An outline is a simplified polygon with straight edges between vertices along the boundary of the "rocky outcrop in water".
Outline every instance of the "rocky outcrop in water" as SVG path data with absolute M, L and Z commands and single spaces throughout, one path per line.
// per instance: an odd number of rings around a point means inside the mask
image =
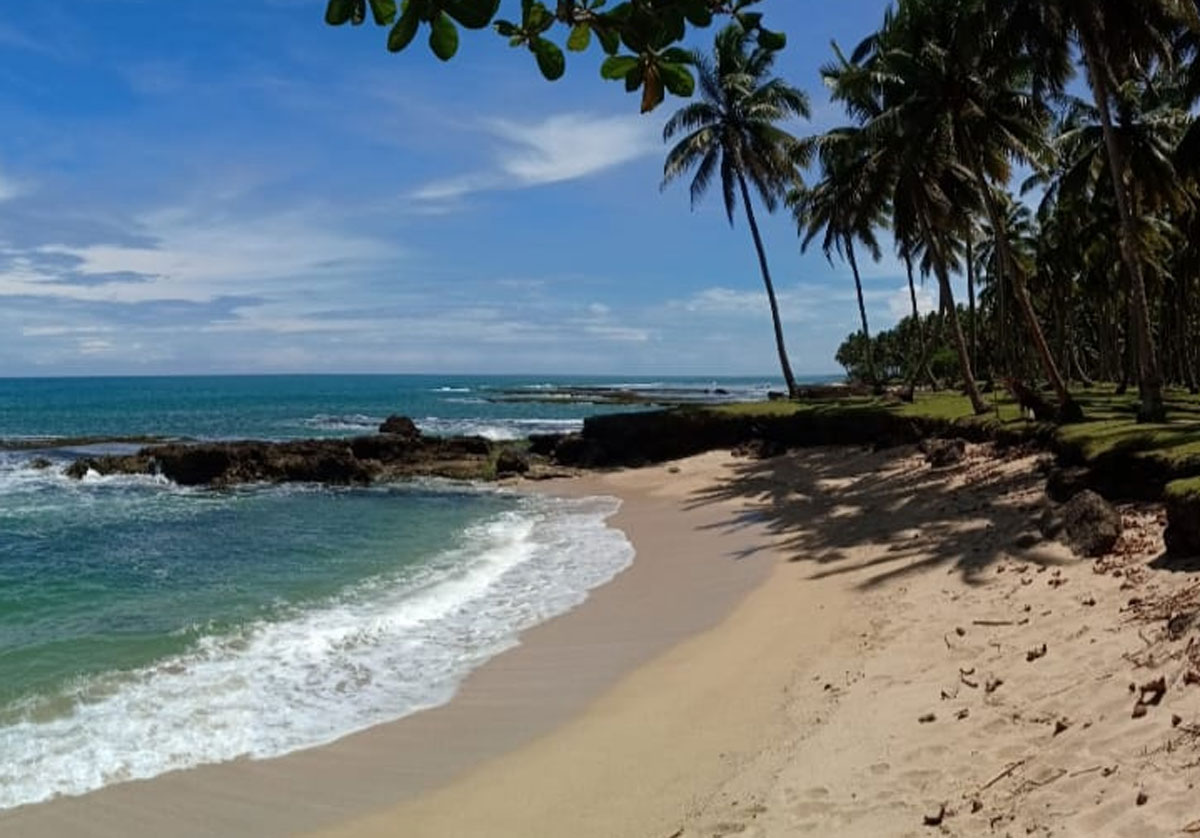
M 430 476 L 458 479 L 491 479 L 503 471 L 496 466 L 506 456 L 511 466 L 518 452 L 506 453 L 509 448 L 478 437 L 423 437 L 412 424 L 396 421 L 404 417 L 389 418 L 396 432 L 348 439 L 304 440 L 282 442 L 246 441 L 198 443 L 177 443 L 149 446 L 129 455 L 85 457 L 73 462 L 64 473 L 78 479 L 93 471 L 100 474 L 161 475 L 181 485 L 222 487 L 257 482 L 315 482 L 333 485 L 360 485 L 383 479 Z M 519 467 L 509 467 L 507 473 L 523 473 Z M 522 459 L 526 472 L 529 468 L 529 459 Z

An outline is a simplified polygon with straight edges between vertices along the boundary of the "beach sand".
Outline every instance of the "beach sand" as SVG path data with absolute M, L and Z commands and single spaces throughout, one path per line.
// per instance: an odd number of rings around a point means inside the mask
M 277 760 L 211 766 L 0 814 L 0 835 L 265 835 L 309 833 L 327 836 L 670 836 L 1149 835 L 1185 833 L 1200 817 L 1200 797 L 1192 789 L 1200 759 L 1200 686 L 1186 684 L 1193 670 L 1190 617 L 1200 605 L 1188 575 L 1146 566 L 1161 552 L 1162 519 L 1154 508 L 1122 507 L 1128 529 L 1115 557 L 1079 561 L 1060 545 L 1043 542 L 1019 549 L 1044 501 L 1033 455 L 1000 456 L 973 446 L 963 467 L 933 472 L 911 448 L 875 453 L 852 449 L 815 449 L 769 460 L 737 459 L 719 451 L 666 466 L 588 476 L 547 490 L 620 496 L 626 501 L 616 520 L 639 550 L 635 565 L 577 609 L 526 634 L 521 645 L 478 670 L 449 705 Z M 1165 695 L 1138 689 L 1162 676 Z

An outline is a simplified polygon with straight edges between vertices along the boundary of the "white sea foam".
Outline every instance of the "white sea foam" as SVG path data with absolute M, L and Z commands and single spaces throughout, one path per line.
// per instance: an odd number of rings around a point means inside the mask
M 436 417 L 426 417 L 417 421 L 418 427 L 424 432 L 437 435 L 447 435 L 480 436 L 493 441 L 503 441 L 524 438 L 531 434 L 548 433 L 563 433 L 583 429 L 583 419 L 556 419 L 540 418 L 518 419 L 451 419 Z
M 300 421 L 303 427 L 318 430 L 363 432 L 374 433 L 378 428 L 385 418 L 359 414 L 336 415 L 332 414 L 318 414 Z
M 580 603 L 591 589 L 612 578 L 632 561 L 633 548 L 620 532 L 605 525 L 619 502 L 606 498 L 575 500 L 528 498 L 518 508 L 469 529 L 460 545 L 436 558 L 417 575 L 370 580 L 319 606 L 289 614 L 276 621 L 253 623 L 234 635 L 204 637 L 188 652 L 141 670 L 85 678 L 64 697 L 72 711 L 48 720 L 32 704 L 22 718 L 0 730 L 0 809 L 84 792 L 112 783 L 154 776 L 171 770 L 241 758 L 265 758 L 334 740 L 352 732 L 448 701 L 469 670 L 517 642 L 519 632 Z

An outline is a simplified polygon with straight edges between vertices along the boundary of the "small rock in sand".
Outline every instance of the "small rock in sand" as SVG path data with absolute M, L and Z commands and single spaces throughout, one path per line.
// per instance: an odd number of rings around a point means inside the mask
M 936 720 L 936 714 L 931 712 L 923 715 L 918 718 L 918 722 L 922 724 L 931 723 Z

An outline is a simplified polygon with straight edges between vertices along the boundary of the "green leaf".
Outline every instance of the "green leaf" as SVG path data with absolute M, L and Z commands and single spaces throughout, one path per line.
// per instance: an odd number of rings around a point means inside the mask
M 500 0 L 449 0 L 445 4 L 445 11 L 455 20 L 467 29 L 481 29 L 486 27 L 493 19 L 499 8 Z
M 419 17 L 414 6 L 407 6 L 400 18 L 390 31 L 387 44 L 388 51 L 399 52 L 408 46 L 415 36 L 419 23 Z
M 736 15 L 738 21 L 744 30 L 749 33 L 759 28 L 763 16 L 762 13 L 752 12 L 743 12 Z
M 430 48 L 437 57 L 443 61 L 448 61 L 456 54 L 459 44 L 459 38 L 457 28 L 449 16 L 442 11 L 432 20 L 429 41 Z
M 620 36 L 615 30 L 606 28 L 595 30 L 596 35 L 605 53 L 609 55 L 615 55 L 620 47 Z
M 644 80 L 644 69 L 640 61 L 625 77 L 625 88 L 627 92 L 632 92 L 638 89 L 642 84 Z
M 661 53 L 661 60 L 676 64 L 691 65 L 694 61 L 693 54 L 687 50 L 679 48 L 670 48 Z
M 556 44 L 542 38 L 536 38 L 530 42 L 530 48 L 534 52 L 539 68 L 546 79 L 552 81 L 561 78 L 565 72 L 565 56 Z
M 370 0 L 370 4 L 375 23 L 380 26 L 390 25 L 395 20 L 397 13 L 397 6 L 395 0 Z
M 350 20 L 352 16 L 354 7 L 354 0 L 329 0 L 325 16 L 325 20 L 327 24 L 336 26 L 344 24 Z
M 601 75 L 604 79 L 613 80 L 618 80 L 626 78 L 630 71 L 637 67 L 638 63 L 638 58 L 631 56 L 613 56 L 608 58 L 602 63 L 601 70 Z
M 759 46 L 770 51 L 777 51 L 785 48 L 787 40 L 785 34 L 776 32 L 760 27 L 758 33 L 757 41 Z
M 523 17 L 524 29 L 531 34 L 537 34 L 545 31 L 554 24 L 554 16 L 542 3 L 535 0 L 523 7 L 524 13 Z
M 585 24 L 580 24 L 574 27 L 567 41 L 567 46 L 569 50 L 576 52 L 581 52 L 586 50 L 590 44 L 591 38 L 591 28 Z
M 520 31 L 518 27 L 512 22 L 505 20 L 499 20 L 494 25 L 496 32 L 503 37 L 512 38 L 518 35 Z
M 659 74 L 667 90 L 675 96 L 684 97 L 689 97 L 693 94 L 695 87 L 695 80 L 691 73 L 686 66 L 680 64 L 660 63 L 658 67 Z

